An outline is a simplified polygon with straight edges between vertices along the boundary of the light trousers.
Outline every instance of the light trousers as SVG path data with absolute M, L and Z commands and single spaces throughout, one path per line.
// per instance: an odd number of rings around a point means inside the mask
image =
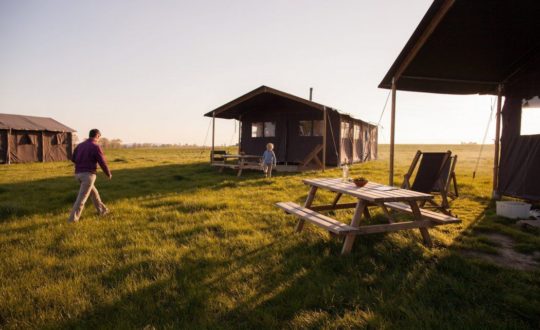
M 78 221 L 81 215 L 87 200 L 90 197 L 98 213 L 98 214 L 102 215 L 108 211 L 107 207 L 102 203 L 99 193 L 94 184 L 96 180 L 96 174 L 88 172 L 82 173 L 76 173 L 75 176 L 76 180 L 80 183 L 80 187 L 77 199 L 74 204 L 68 222 L 74 222 Z

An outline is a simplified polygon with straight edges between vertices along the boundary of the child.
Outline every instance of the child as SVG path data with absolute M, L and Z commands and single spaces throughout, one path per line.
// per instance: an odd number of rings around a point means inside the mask
M 273 167 L 276 166 L 277 162 L 276 156 L 273 150 L 274 146 L 271 142 L 266 145 L 266 150 L 263 154 L 263 170 L 265 174 L 265 177 L 271 177 Z

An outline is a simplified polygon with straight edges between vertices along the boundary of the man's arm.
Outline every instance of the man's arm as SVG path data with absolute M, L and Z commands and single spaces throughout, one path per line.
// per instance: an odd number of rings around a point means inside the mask
M 109 169 L 103 152 L 100 146 L 97 146 L 97 161 L 99 165 L 105 174 L 110 178 L 112 177 L 112 174 Z

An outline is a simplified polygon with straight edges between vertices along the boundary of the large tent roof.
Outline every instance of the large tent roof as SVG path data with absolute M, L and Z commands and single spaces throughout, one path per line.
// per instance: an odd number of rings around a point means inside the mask
M 396 86 L 397 90 L 452 94 L 497 94 L 497 85 L 513 86 L 524 71 L 537 70 L 533 79 L 538 79 L 538 69 L 536 65 L 540 57 L 540 0 L 435 0 L 392 66 L 380 84 L 379 88 L 391 88 L 393 77 L 396 77 Z
M 39 131 L 46 130 L 44 131 L 61 132 L 76 132 L 71 128 L 66 126 L 55 120 L 51 118 L 43 117 L 30 116 L 9 114 L 0 114 L 0 129 L 30 130 Z
M 353 121 L 367 123 L 367 122 L 354 118 L 347 114 L 341 113 L 336 109 L 306 99 L 263 85 L 205 114 L 206 117 L 212 117 L 214 112 L 216 118 L 231 119 L 239 119 L 240 116 L 247 112 L 260 106 L 276 100 L 300 104 L 310 109 L 313 109 L 317 111 L 324 111 L 325 107 L 329 111 L 334 111 L 340 114 L 341 116 Z M 374 124 L 368 123 L 370 125 Z
M 208 117 L 212 117 L 214 112 L 216 118 L 234 119 L 238 119 L 239 116 L 260 104 L 266 103 L 269 99 L 280 99 L 305 105 L 311 108 L 322 111 L 324 110 L 325 106 L 321 104 L 293 95 L 263 85 L 211 111 L 204 115 Z M 326 107 L 327 109 L 331 109 L 331 107 Z

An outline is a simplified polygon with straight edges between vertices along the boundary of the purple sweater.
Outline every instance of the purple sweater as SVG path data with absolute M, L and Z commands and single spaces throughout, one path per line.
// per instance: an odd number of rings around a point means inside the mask
M 96 173 L 98 162 L 103 172 L 109 177 L 111 173 L 108 167 L 105 157 L 101 148 L 93 139 L 90 138 L 85 141 L 79 144 L 75 149 L 73 153 L 72 160 L 75 164 L 75 173 L 81 173 L 85 172 Z

